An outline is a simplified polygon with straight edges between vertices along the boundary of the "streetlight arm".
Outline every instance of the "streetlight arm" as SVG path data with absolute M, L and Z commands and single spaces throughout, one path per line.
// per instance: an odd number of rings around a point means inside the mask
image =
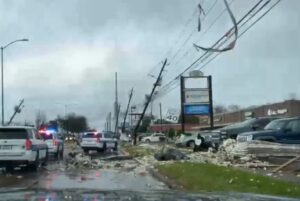
M 14 43 L 19 42 L 25 42 L 30 40 L 28 39 L 20 39 L 13 41 L 2 47 L 1 48 L 1 49 L 5 49 L 6 48 Z

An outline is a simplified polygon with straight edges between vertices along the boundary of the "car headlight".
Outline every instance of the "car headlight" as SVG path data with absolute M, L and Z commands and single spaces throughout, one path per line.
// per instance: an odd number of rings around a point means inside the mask
M 246 137 L 246 141 L 251 141 L 253 139 L 253 135 L 247 135 Z

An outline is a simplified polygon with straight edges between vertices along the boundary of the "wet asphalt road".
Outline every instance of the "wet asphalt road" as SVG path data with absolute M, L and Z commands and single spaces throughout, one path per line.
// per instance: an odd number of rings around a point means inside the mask
M 0 173 L 0 188 L 3 192 L 6 189 L 20 188 L 25 189 L 39 189 L 54 190 L 73 189 L 108 190 L 131 190 L 150 191 L 167 189 L 166 185 L 152 177 L 149 173 L 141 174 L 137 174 L 133 171 L 119 169 L 106 165 L 110 168 L 103 168 L 95 170 L 77 169 L 71 171 L 65 170 L 65 164 L 63 160 L 57 161 L 50 157 L 47 167 L 40 167 L 37 172 L 30 172 L 26 170 L 16 170 L 11 173 Z M 99 153 L 90 153 L 92 158 L 101 158 L 117 154 L 119 153 Z M 136 163 L 133 159 L 130 163 Z M 69 150 L 65 150 L 66 155 Z M 124 162 L 126 161 L 120 161 L 120 163 Z

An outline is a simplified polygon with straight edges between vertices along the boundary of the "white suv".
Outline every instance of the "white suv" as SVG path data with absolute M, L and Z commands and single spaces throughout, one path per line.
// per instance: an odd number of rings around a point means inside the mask
M 103 151 L 104 151 L 108 148 L 113 148 L 111 149 L 117 150 L 117 140 L 113 139 L 109 134 L 104 134 L 97 132 L 85 132 L 87 133 L 83 133 L 82 138 L 80 145 L 86 154 L 87 152 L 88 154 L 89 150 L 97 150 L 98 152 Z
M 26 164 L 29 168 L 35 171 L 37 170 L 40 164 L 45 165 L 47 161 L 48 157 L 48 149 L 47 145 L 42 138 L 35 128 L 31 127 L 19 127 L 13 126 L 15 127 L 0 127 L 0 167 L 6 167 L 6 169 L 11 169 L 17 165 L 22 165 Z
M 167 140 L 165 134 L 161 133 L 153 133 L 152 135 L 142 138 L 142 140 L 140 141 L 148 143 L 153 142 L 163 142 Z

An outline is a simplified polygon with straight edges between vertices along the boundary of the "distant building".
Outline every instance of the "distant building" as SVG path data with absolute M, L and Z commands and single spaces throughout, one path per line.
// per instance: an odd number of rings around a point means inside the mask
M 214 122 L 216 125 L 219 124 L 227 124 L 244 121 L 245 120 L 250 118 L 261 117 L 266 117 L 270 116 L 277 117 L 293 117 L 300 116 L 300 100 L 288 100 L 283 102 L 264 105 L 252 108 L 244 109 L 238 111 L 214 115 Z
M 278 103 L 268 104 L 260 106 L 249 108 L 243 109 L 236 111 L 232 112 L 228 112 L 220 114 L 214 114 L 214 125 L 217 127 L 223 126 L 243 121 L 247 119 L 261 117 L 268 117 L 268 116 L 285 118 L 286 117 L 293 117 L 300 116 L 300 100 L 288 100 Z M 185 124 L 185 129 L 187 132 L 196 131 L 209 127 L 209 118 L 205 116 L 199 116 L 199 124 Z M 177 131 L 181 130 L 181 124 L 163 124 L 162 127 L 158 124 L 154 124 L 149 127 L 149 131 L 155 132 L 159 132 L 161 131 L 166 132 L 172 128 Z

